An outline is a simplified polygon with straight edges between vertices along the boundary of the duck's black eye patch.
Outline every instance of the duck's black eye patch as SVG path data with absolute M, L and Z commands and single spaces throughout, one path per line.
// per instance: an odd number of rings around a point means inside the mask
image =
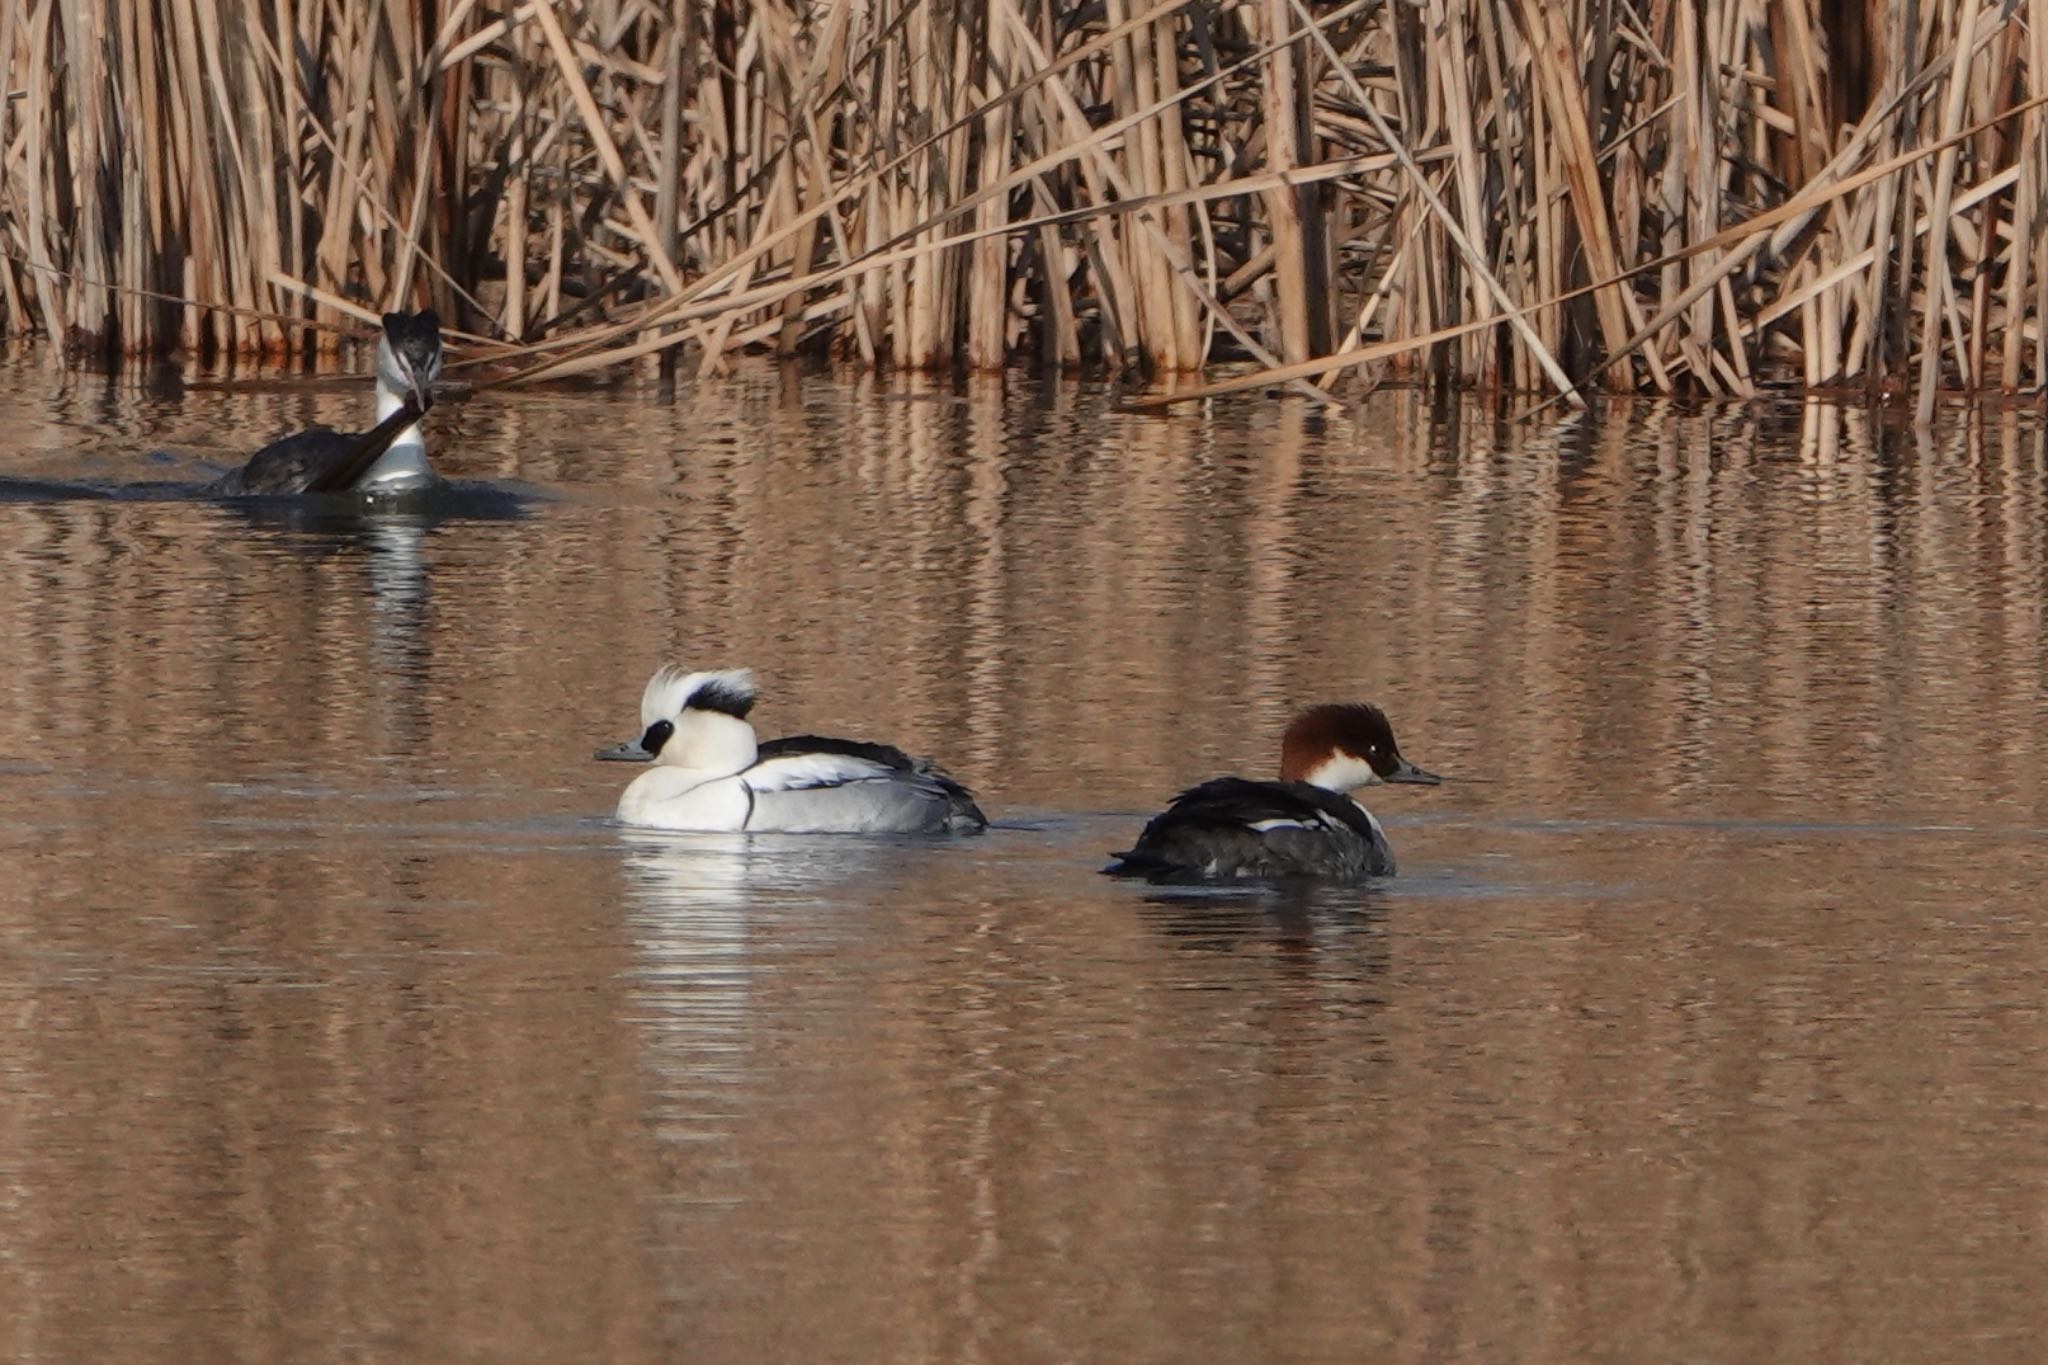
M 701 684 L 684 703 L 684 708 L 718 712 L 743 720 L 754 706 L 755 698 L 751 689 L 723 680 L 713 680 Z
M 668 740 L 672 737 L 675 728 L 672 722 L 665 720 L 660 720 L 649 726 L 639 741 L 641 748 L 651 755 L 658 756 Z

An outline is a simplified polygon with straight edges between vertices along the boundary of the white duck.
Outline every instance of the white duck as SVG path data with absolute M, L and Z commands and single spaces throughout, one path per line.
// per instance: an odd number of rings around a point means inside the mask
M 977 833 L 988 824 L 969 791 L 929 762 L 914 760 L 893 746 L 805 735 L 760 744 L 747 717 L 757 699 L 754 678 L 748 669 L 686 672 L 670 664 L 658 670 L 645 687 L 641 707 L 642 735 L 637 742 L 600 751 L 598 757 L 651 760 L 654 766 L 631 782 L 619 800 L 616 816 L 624 824 L 683 831 L 898 833 Z

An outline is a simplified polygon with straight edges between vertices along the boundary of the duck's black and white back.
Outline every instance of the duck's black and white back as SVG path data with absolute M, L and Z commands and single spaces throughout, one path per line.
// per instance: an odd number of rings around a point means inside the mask
M 741 775 L 754 800 L 744 830 L 783 832 L 929 833 L 980 831 L 987 823 L 968 791 L 942 772 L 926 767 L 885 762 L 854 752 L 810 748 L 767 757 Z
M 427 457 L 421 419 L 432 403 L 431 386 L 442 370 L 443 358 L 438 317 L 433 311 L 385 313 L 377 351 L 376 386 L 376 425 L 366 433 L 348 433 L 321 426 L 281 438 L 258 451 L 245 465 L 216 481 L 208 490 L 220 496 L 281 495 L 354 491 L 371 495 L 394 495 L 422 490 L 440 482 Z
M 1395 874 L 1394 854 L 1378 820 L 1346 791 L 1376 782 L 1433 784 L 1439 780 L 1401 757 L 1385 715 L 1373 706 L 1351 703 L 1313 707 L 1296 717 L 1283 739 L 1280 781 L 1227 777 L 1210 780 L 1179 794 L 1164 812 L 1150 820 L 1131 849 L 1113 855 L 1118 861 L 1104 870 L 1111 875 L 1141 877 L 1158 883 L 1301 878 L 1348 882 Z
M 746 718 L 755 702 L 754 681 L 747 669 L 688 673 L 669 665 L 656 672 L 643 692 L 641 749 L 655 765 L 632 782 L 620 798 L 616 814 L 621 823 L 674 830 L 803 833 L 955 833 L 980 831 L 987 823 L 969 791 L 928 762 L 915 761 L 894 746 L 802 735 L 758 745 Z
M 1131 850 L 1114 855 L 1120 861 L 1107 870 L 1113 875 L 1142 877 L 1157 881 L 1196 881 L 1301 877 L 1348 881 L 1396 873 L 1394 854 L 1376 818 L 1353 798 L 1303 782 L 1278 782 L 1226 777 L 1207 781 L 1178 795 L 1164 812 L 1149 821 Z

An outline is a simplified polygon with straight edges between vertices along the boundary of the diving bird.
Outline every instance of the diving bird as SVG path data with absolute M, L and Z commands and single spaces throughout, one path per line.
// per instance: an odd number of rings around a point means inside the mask
M 420 419 L 432 405 L 431 386 L 442 372 L 443 356 L 438 317 L 432 309 L 416 313 L 398 312 L 384 314 L 376 358 L 376 424 L 369 433 L 344 433 L 322 426 L 284 437 L 259 450 L 243 467 L 217 480 L 207 491 L 225 496 L 355 492 L 374 497 L 399 495 L 424 490 L 441 482 L 428 460 Z

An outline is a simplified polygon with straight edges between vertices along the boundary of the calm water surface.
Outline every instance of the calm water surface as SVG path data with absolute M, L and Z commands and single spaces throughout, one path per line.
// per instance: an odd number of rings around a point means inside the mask
M 0 499 L 0 1355 L 18 1360 L 1427 1361 L 2038 1360 L 2048 1348 L 2048 894 L 2048 457 L 2032 420 L 1955 418 L 1931 439 L 1832 407 L 1735 412 L 1638 405 L 1533 428 L 1392 396 L 1330 418 L 1272 399 L 1156 418 L 1116 414 L 1102 393 L 1013 381 L 962 388 L 754 375 L 695 387 L 492 396 L 434 414 L 445 470 L 526 490 L 511 515 L 351 525 L 281 522 L 198 500 Z M 637 835 L 606 823 L 625 773 L 586 756 L 634 730 L 644 676 L 668 658 L 758 669 L 763 730 L 869 734 L 939 755 L 983 794 L 998 828 L 951 844 Z M 1174 789 L 1224 770 L 1269 771 L 1280 725 L 1299 702 L 1357 696 L 1385 704 L 1412 759 L 1471 781 L 1378 796 L 1405 875 L 1366 890 L 1172 897 L 1094 873 Z M 0 363 L 0 475 L 106 484 L 190 480 L 292 425 L 358 418 L 347 390 L 165 393 L 61 373 L 33 354 Z

